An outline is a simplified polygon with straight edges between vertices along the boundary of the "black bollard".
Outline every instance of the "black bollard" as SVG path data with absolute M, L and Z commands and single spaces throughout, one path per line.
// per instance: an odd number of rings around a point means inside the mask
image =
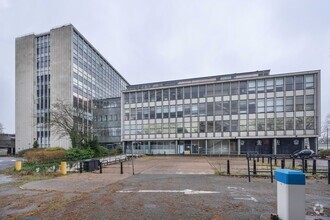
M 249 182 L 251 182 L 250 173 L 250 162 L 248 158 L 247 157 L 248 169 L 248 178 Z
M 262 163 L 264 163 L 264 156 L 262 156 Z
M 312 174 L 315 175 L 316 175 L 316 161 L 317 160 L 313 159 L 313 167 Z
M 100 172 L 102 175 L 102 164 L 99 160 L 99 164 Z
M 328 184 L 330 184 L 330 160 L 328 160 Z
M 257 157 L 257 162 L 259 162 L 259 154 Z
M 271 174 L 270 172 L 271 176 L 271 183 L 273 183 L 273 171 L 272 162 L 272 158 L 270 158 L 270 170 Z
M 277 157 L 275 156 L 274 160 L 275 158 L 275 166 L 277 166 Z
M 267 162 L 269 165 L 270 161 L 270 156 L 268 156 L 267 159 L 268 159 Z
M 304 166 L 305 164 L 305 171 L 307 174 L 308 170 L 308 162 L 306 158 L 305 162 Z
M 302 172 L 305 173 L 305 161 L 303 157 L 302 160 Z
M 253 160 L 253 174 L 256 175 L 257 174 L 256 167 L 256 160 Z
M 227 160 L 227 174 L 230 175 L 230 162 L 231 161 Z
M 295 169 L 295 160 L 296 159 L 292 158 L 292 169 Z
M 79 164 L 79 171 L 81 174 L 83 170 L 83 166 L 81 161 Z
M 284 169 L 285 165 L 285 162 L 283 158 L 281 161 L 281 169 Z
M 123 174 L 123 162 L 121 162 L 121 164 L 120 173 Z

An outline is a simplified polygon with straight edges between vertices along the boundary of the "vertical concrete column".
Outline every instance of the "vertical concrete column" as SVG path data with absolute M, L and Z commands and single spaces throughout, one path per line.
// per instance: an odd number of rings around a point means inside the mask
M 276 156 L 277 152 L 277 140 L 275 137 L 273 140 L 273 150 L 274 148 L 273 154 L 275 154 Z
M 207 156 L 208 152 L 208 146 L 207 139 L 205 139 L 205 149 L 206 151 L 205 153 Z
M 240 140 L 241 139 L 237 139 L 237 143 L 238 153 L 239 156 L 241 153 Z

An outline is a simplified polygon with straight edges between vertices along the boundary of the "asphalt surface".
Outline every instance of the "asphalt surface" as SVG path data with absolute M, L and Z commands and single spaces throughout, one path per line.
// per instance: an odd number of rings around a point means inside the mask
M 9 167 L 11 167 L 15 165 L 15 160 L 16 162 L 17 158 L 11 157 L 0 157 L 0 170 L 3 170 Z
M 270 183 L 269 178 L 252 178 L 249 184 L 246 177 L 239 178 L 213 175 L 210 160 L 202 157 L 148 157 L 135 159 L 135 175 L 132 175 L 131 161 L 124 163 L 124 175 L 119 174 L 119 165 L 104 167 L 103 174 L 95 173 L 74 174 L 49 180 L 31 182 L 19 187 L 12 185 L 6 185 L 0 186 L 0 219 L 226 219 L 270 219 L 270 213 L 277 213 L 276 200 L 276 182 Z M 330 189 L 326 179 L 308 179 L 306 187 L 306 219 L 330 219 Z M 245 164 L 244 160 L 239 159 L 235 162 L 241 167 Z M 321 213 L 318 217 L 317 212 Z

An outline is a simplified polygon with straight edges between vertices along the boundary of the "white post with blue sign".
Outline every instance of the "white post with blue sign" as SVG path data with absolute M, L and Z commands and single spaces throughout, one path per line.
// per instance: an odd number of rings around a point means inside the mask
M 277 213 L 279 218 L 283 220 L 298 220 L 305 219 L 305 184 L 306 186 L 305 174 L 299 171 L 292 170 L 286 169 L 276 169 L 275 172 L 275 178 L 277 182 Z

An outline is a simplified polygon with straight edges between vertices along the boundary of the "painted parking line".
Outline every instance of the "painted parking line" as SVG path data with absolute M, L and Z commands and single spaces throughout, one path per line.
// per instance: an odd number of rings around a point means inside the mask
M 227 187 L 227 188 L 229 191 L 232 198 L 236 200 L 242 200 L 258 202 L 257 199 L 256 199 L 247 193 L 245 189 L 242 187 Z
M 216 194 L 221 192 L 213 191 L 202 191 L 187 189 L 184 190 L 139 190 L 135 191 L 131 190 L 126 190 L 118 191 L 116 192 L 123 193 L 183 193 L 187 195 L 204 194 Z

